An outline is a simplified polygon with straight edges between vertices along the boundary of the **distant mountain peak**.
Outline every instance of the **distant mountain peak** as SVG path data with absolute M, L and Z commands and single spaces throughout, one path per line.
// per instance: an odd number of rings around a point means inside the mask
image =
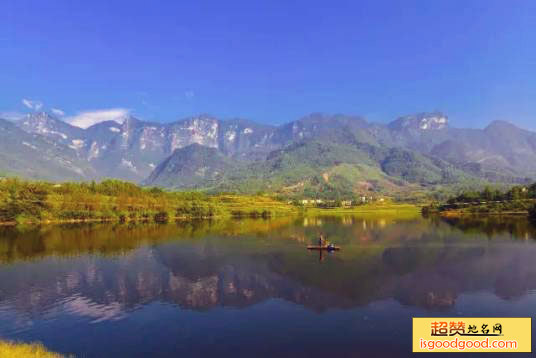
M 135 127 L 142 123 L 142 121 L 131 115 L 125 115 L 125 116 L 112 120 L 121 125 L 125 128 L 130 128 Z
M 40 135 L 63 142 L 78 138 L 82 135 L 82 130 L 46 112 L 35 112 L 28 114 L 24 117 L 16 122 L 16 123 L 20 128 L 29 133 L 39 134 Z
M 34 112 L 26 114 L 20 121 L 29 120 L 37 121 L 38 120 L 42 120 L 40 121 L 47 120 L 52 120 L 56 121 L 59 120 L 54 116 L 46 112 L 42 111 L 40 112 Z
M 520 128 L 510 122 L 502 120 L 494 120 L 484 129 L 488 131 L 493 130 L 499 130 L 510 129 L 520 130 Z
M 33 113 L 28 113 L 21 119 L 17 122 L 20 126 L 26 129 L 31 129 L 31 131 L 36 132 L 42 134 L 43 130 L 45 132 L 47 127 L 59 120 L 55 118 L 51 115 L 45 112 L 35 112 Z
M 440 130 L 448 128 L 448 117 L 440 112 L 434 112 L 430 113 L 421 113 L 402 117 L 390 123 L 389 126 L 391 129 L 398 130 L 418 130 L 423 131 L 436 130 Z

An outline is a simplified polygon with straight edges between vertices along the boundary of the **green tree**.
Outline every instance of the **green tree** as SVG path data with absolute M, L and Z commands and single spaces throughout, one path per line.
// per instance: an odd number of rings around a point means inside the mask
M 534 184 L 532 184 L 528 189 L 528 196 L 531 198 L 536 199 L 536 183 Z
M 493 200 L 494 196 L 494 194 L 490 187 L 488 186 L 487 186 L 482 193 L 482 198 L 487 201 L 489 201 Z

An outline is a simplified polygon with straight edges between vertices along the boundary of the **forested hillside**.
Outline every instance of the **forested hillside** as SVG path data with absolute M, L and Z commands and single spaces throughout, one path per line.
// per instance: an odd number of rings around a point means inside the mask
M 157 188 L 143 188 L 131 183 L 114 180 L 108 180 L 98 183 L 67 183 L 57 184 L 45 182 L 34 182 L 15 179 L 0 179 L 0 222 L 6 223 L 25 222 L 107 220 L 130 221 L 146 221 L 165 222 L 172 219 L 191 218 L 209 218 L 223 216 L 239 216 L 266 217 L 287 214 L 296 209 L 291 206 L 267 196 L 208 195 L 198 192 L 166 192 Z

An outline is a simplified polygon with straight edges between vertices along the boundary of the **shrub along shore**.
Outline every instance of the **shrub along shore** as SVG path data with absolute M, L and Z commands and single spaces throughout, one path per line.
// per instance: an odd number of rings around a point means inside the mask
M 62 222 L 117 221 L 123 222 L 130 221 L 165 222 L 176 219 L 212 218 L 221 217 L 268 217 L 286 215 L 299 212 L 297 208 L 267 195 L 250 196 L 226 194 L 208 195 L 201 192 L 170 192 L 157 188 L 144 188 L 131 183 L 118 180 L 105 180 L 99 183 L 94 182 L 84 183 L 63 183 L 59 184 L 40 181 L 31 181 L 4 177 L 0 182 L 0 224 Z
M 467 215 L 479 215 L 483 214 L 502 215 L 528 215 L 530 219 L 536 221 L 536 183 L 529 186 L 514 186 L 510 190 L 503 192 L 499 190 L 493 190 L 489 187 L 480 192 L 472 191 L 468 192 L 464 192 L 457 196 L 447 200 L 447 202 L 442 204 L 434 203 L 423 208 L 422 213 L 427 214 L 438 213 L 443 216 L 450 217 L 455 217 Z

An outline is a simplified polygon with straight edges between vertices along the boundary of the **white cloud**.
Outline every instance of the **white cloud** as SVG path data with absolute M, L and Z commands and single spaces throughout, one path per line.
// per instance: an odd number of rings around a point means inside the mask
M 26 115 L 23 113 L 12 111 L 6 111 L 4 112 L 0 112 L 0 118 L 3 119 L 11 121 L 16 121 L 21 119 Z
M 59 117 L 63 117 L 65 114 L 65 112 L 63 110 L 55 108 L 51 108 L 51 112 L 55 115 Z
M 81 112 L 74 116 L 66 118 L 66 122 L 70 123 L 71 125 L 86 129 L 95 124 L 106 121 L 114 121 L 120 124 L 122 124 L 127 116 L 128 116 L 130 111 L 128 109 L 120 108 L 114 108 L 112 109 L 107 109 Z
M 193 99 L 195 96 L 195 92 L 192 90 L 188 90 L 184 92 L 184 96 L 188 99 Z
M 22 99 L 22 101 L 23 105 L 30 109 L 37 111 L 41 109 L 43 107 L 43 103 L 41 101 L 26 99 Z

